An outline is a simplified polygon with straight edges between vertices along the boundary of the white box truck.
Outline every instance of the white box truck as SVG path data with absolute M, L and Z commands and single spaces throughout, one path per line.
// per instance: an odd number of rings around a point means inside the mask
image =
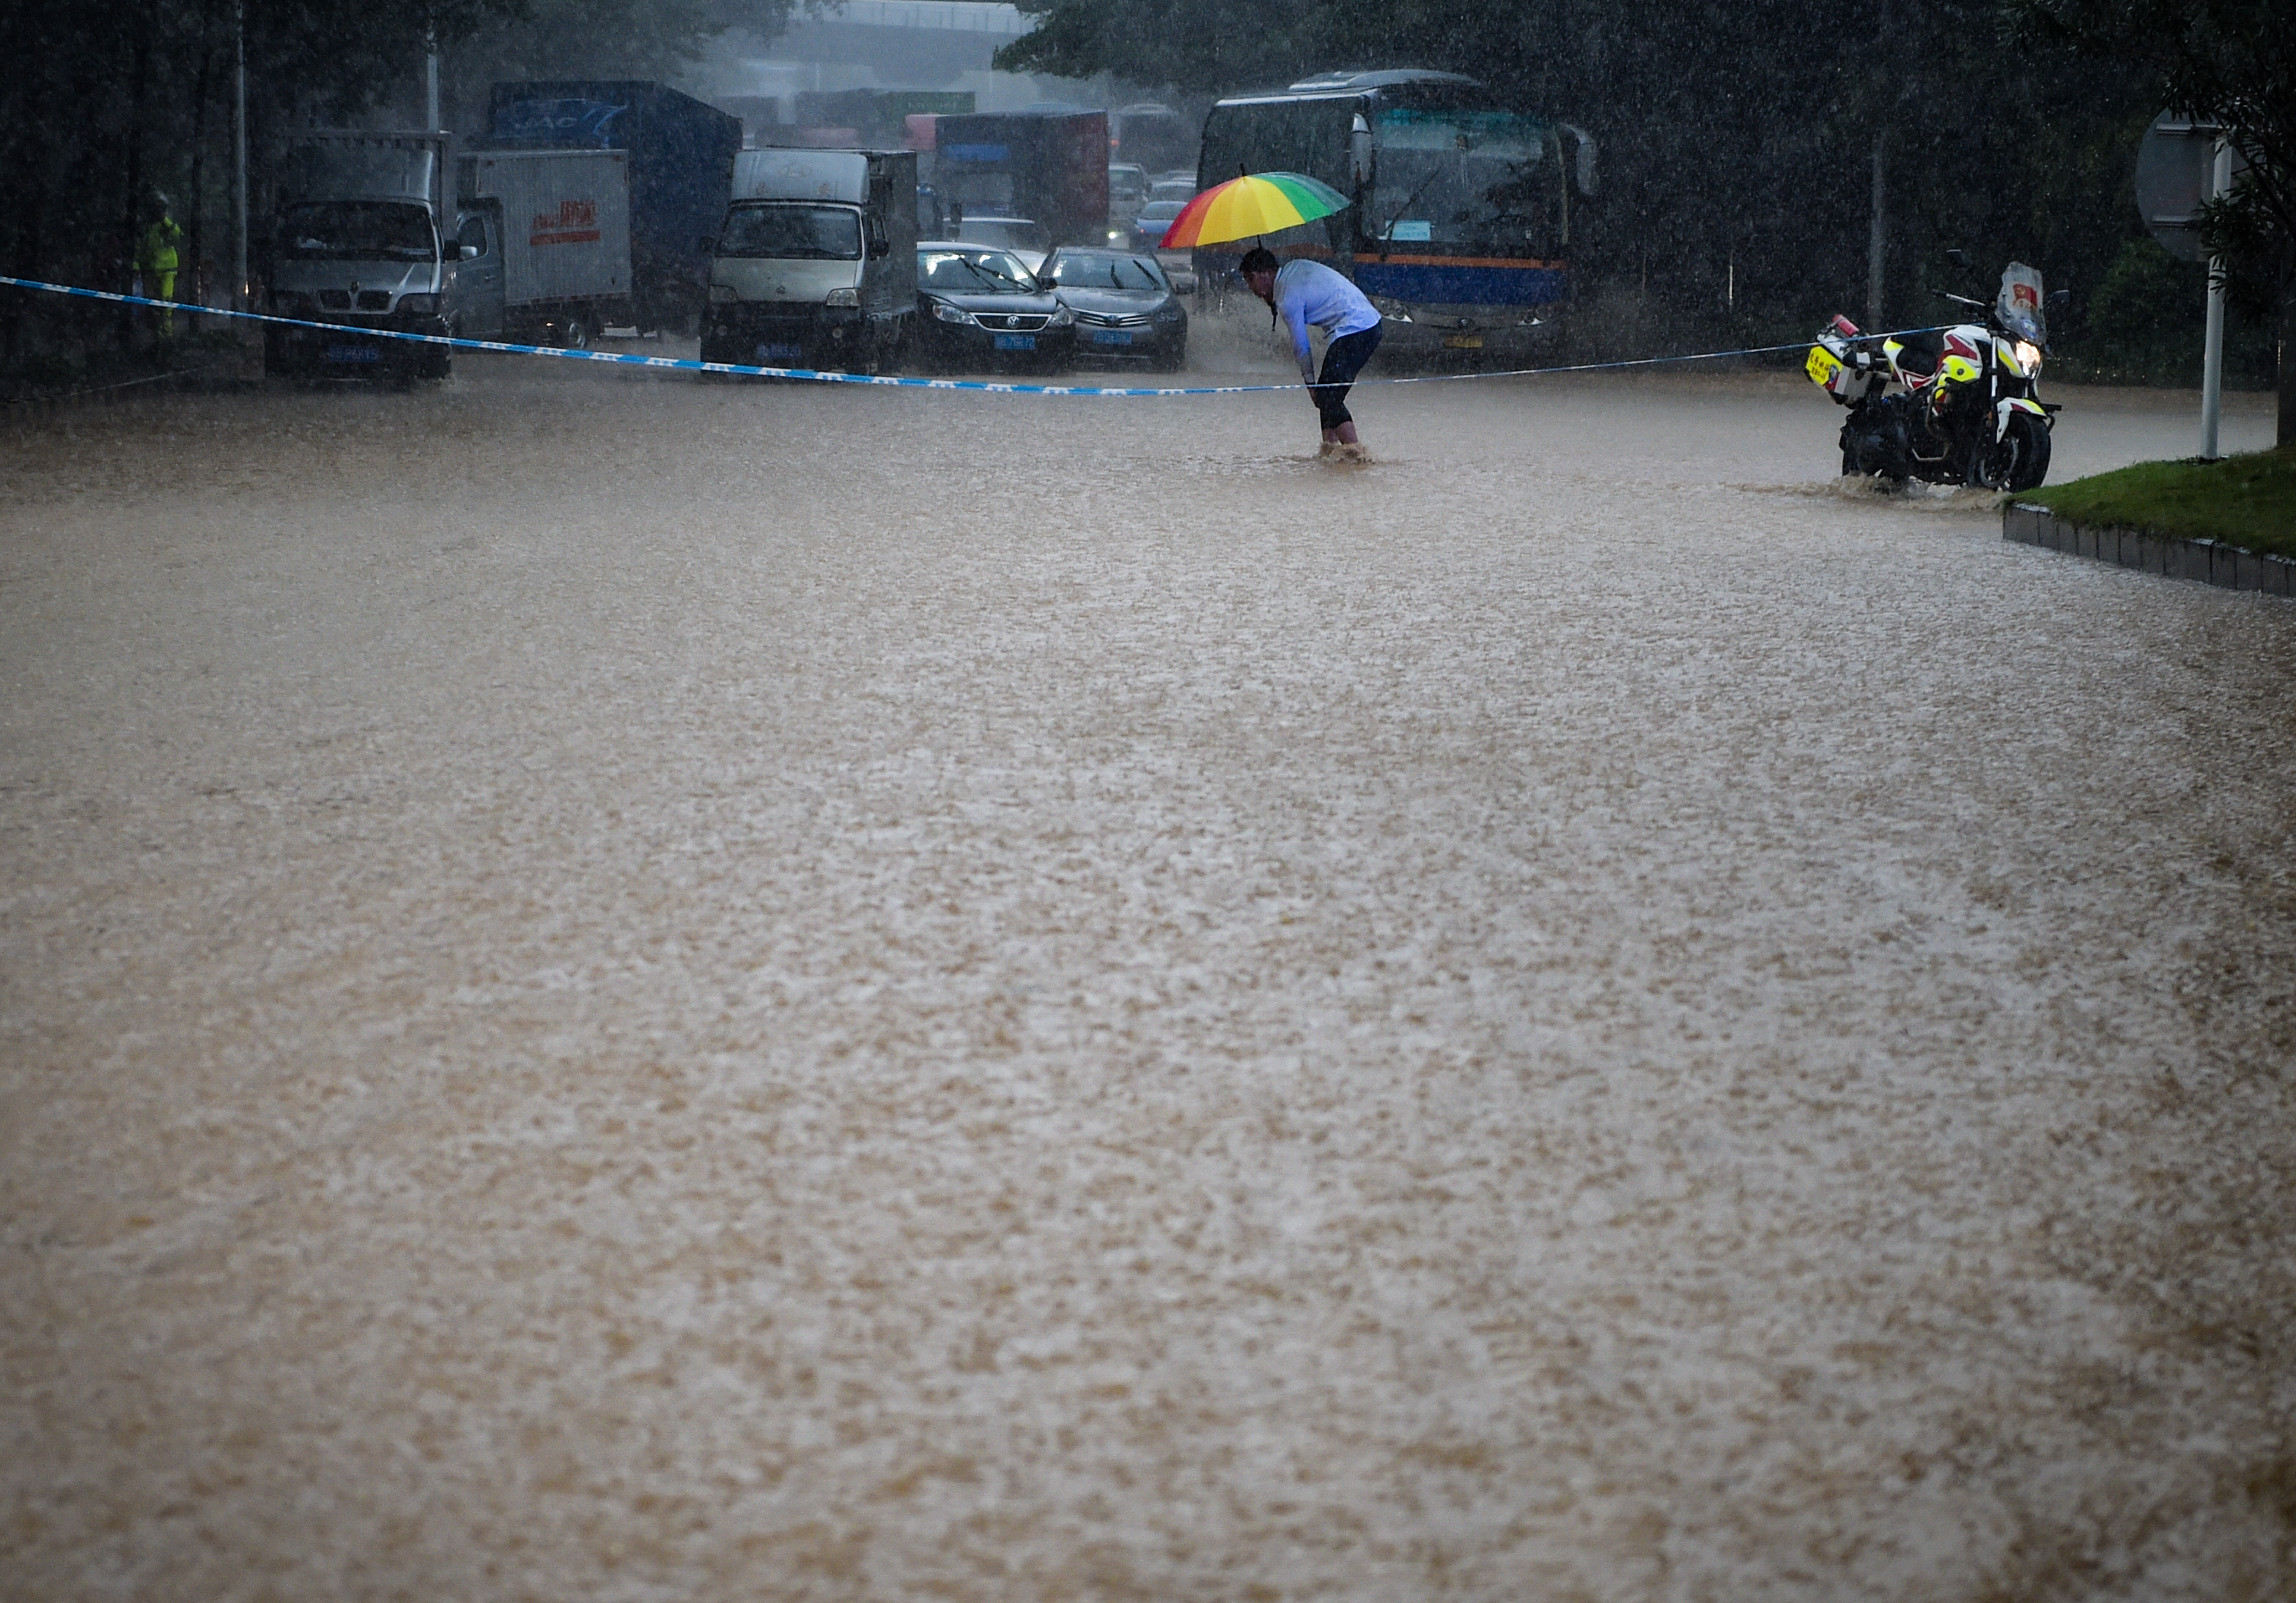
M 634 324 L 628 155 L 619 150 L 534 149 L 468 153 L 460 160 L 457 239 L 465 248 L 458 275 L 455 313 L 459 332 L 469 337 L 501 337 L 580 348 L 590 344 L 603 326 Z
M 701 347 L 703 360 L 872 373 L 897 361 L 917 308 L 917 169 L 914 152 L 781 148 L 742 152 L 736 157 L 731 201 L 724 224 L 709 244 L 711 262 Z

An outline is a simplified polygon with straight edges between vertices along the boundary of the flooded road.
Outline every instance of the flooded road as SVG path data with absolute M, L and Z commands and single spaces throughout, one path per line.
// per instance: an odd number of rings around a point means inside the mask
M 1834 488 L 1833 409 L 1796 375 L 1586 379 L 1366 390 L 1357 407 L 1374 466 L 1326 467 L 1296 397 L 1090 402 L 718 383 L 472 358 L 443 392 L 225 397 L 73 415 L 6 439 L 0 530 L 0 1593 L 13 1599 L 2284 1599 L 2296 1588 L 2296 607 L 2007 545 L 1986 504 Z M 2193 449 L 2185 398 L 2066 394 L 2058 475 Z M 2270 420 L 2242 397 L 2227 443 L 2266 443 Z

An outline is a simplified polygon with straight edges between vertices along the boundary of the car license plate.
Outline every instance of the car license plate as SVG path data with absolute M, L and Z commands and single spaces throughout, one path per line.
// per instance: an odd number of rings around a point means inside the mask
M 1134 336 L 1131 331 L 1106 330 L 1095 330 L 1091 335 L 1092 341 L 1096 344 L 1111 346 L 1128 346 L 1133 343 Z
M 1459 349 L 1481 349 L 1484 346 L 1483 337 L 1476 335 L 1456 335 L 1446 338 L 1445 344 L 1447 348 Z
M 378 346 L 356 344 L 336 344 L 326 348 L 325 359 L 331 362 L 344 363 L 374 363 L 381 361 L 381 352 Z
M 998 333 L 995 337 L 995 349 L 1001 350 L 1033 350 L 1037 349 L 1037 337 L 1033 334 Z
M 758 366 L 773 366 L 793 365 L 801 361 L 803 354 L 802 346 L 795 343 L 761 343 L 757 348 L 756 359 Z

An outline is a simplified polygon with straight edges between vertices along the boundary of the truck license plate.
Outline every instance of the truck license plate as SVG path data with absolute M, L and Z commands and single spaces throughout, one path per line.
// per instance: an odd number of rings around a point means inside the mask
M 775 366 L 795 365 L 803 359 L 802 345 L 795 343 L 761 343 L 757 348 L 756 359 L 758 366 Z
M 1134 334 L 1129 331 L 1104 330 L 1095 330 L 1091 336 L 1093 343 L 1110 346 L 1128 346 L 1133 343 Z
M 1001 350 L 1015 350 L 1032 351 L 1037 349 L 1037 337 L 1033 334 L 1021 334 L 999 333 L 995 336 L 995 349 Z
M 1445 342 L 1446 348 L 1458 349 L 1481 349 L 1484 346 L 1483 337 L 1476 335 L 1456 335 L 1446 338 Z
M 344 363 L 374 363 L 381 360 L 381 353 L 380 348 L 373 345 L 349 344 L 336 344 L 326 348 L 325 359 L 331 362 Z

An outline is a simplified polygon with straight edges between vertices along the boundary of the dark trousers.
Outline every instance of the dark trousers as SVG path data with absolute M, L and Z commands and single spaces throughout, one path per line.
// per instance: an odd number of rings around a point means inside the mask
M 1384 325 L 1375 325 L 1368 329 L 1332 341 L 1326 349 L 1317 383 L 1309 388 L 1324 431 L 1334 430 L 1353 420 L 1345 404 L 1346 394 L 1379 346 Z

